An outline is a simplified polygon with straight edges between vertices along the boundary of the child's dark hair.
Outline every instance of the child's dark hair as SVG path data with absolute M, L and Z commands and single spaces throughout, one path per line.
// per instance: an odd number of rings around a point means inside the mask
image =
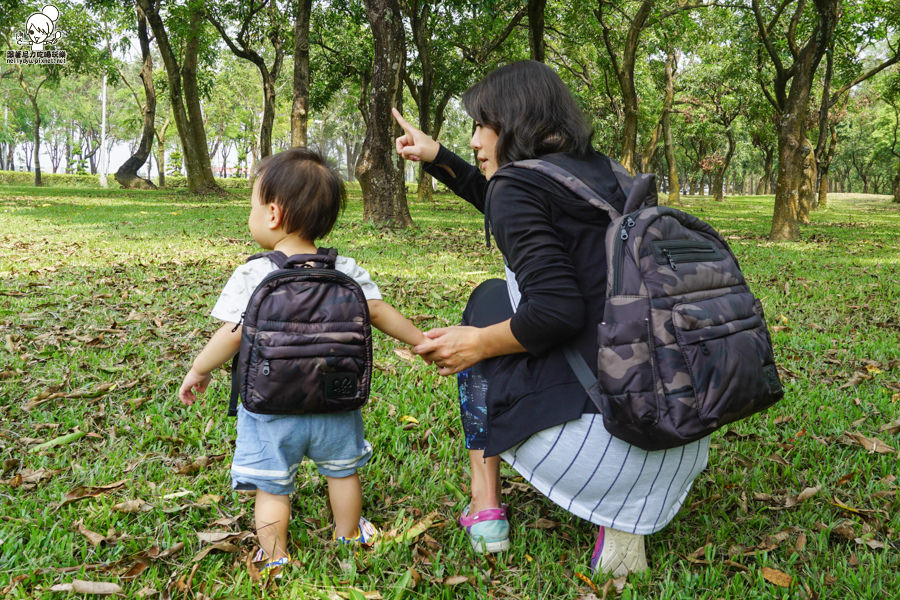
M 340 176 L 326 164 L 325 160 L 317 153 L 305 148 L 297 147 L 269 156 L 257 164 L 255 171 L 259 184 L 259 199 L 264 204 L 277 203 L 282 209 L 284 230 L 288 233 L 295 233 L 307 240 L 314 241 L 323 237 L 331 231 L 346 202 L 346 192 Z

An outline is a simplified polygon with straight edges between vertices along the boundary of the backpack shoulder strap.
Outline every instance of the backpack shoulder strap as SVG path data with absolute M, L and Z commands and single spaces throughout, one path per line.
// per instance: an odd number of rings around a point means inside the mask
M 610 163 L 613 173 L 617 180 L 626 197 L 628 197 L 633 187 L 634 179 L 624 166 L 617 161 L 609 157 L 607 157 Z
M 268 251 L 255 254 L 247 258 L 247 262 L 261 258 L 267 258 L 273 262 L 278 268 L 285 268 L 284 266 L 287 260 L 287 256 L 283 253 L 279 251 Z
M 332 248 L 318 248 L 316 254 L 298 254 L 288 257 L 282 268 L 288 269 L 300 266 L 302 267 L 334 269 L 337 256 L 337 251 Z
M 566 189 L 593 206 L 607 213 L 611 221 L 616 219 L 621 215 L 606 198 L 602 197 L 582 180 L 574 174 L 556 164 L 540 159 L 529 159 L 510 163 L 508 167 L 513 166 L 527 169 L 538 172 L 551 179 Z M 616 173 L 617 181 L 622 185 L 620 174 Z
M 621 215 L 607 199 L 603 198 L 579 178 L 567 170 L 548 161 L 537 159 L 528 159 L 510 163 L 500 168 L 489 181 L 485 199 L 485 235 L 486 245 L 490 247 L 489 207 L 494 185 L 497 180 L 497 176 L 510 176 L 514 173 L 513 168 L 518 167 L 541 173 L 585 201 L 608 214 L 611 222 Z M 618 183 L 627 196 L 633 187 L 632 179 L 624 167 L 615 161 L 609 159 Z
M 627 195 L 626 203 L 622 214 L 629 214 L 641 208 L 657 206 L 658 198 L 655 174 L 642 173 L 633 178 L 633 184 Z
M 231 375 L 231 389 L 229 402 L 228 415 L 229 417 L 233 417 L 237 416 L 237 409 L 239 398 L 239 391 L 240 387 L 238 379 L 238 374 L 239 354 L 237 354 L 232 358 Z

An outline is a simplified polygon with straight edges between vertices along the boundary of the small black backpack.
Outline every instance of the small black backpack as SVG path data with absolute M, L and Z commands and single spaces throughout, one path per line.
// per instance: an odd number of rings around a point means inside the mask
M 246 411 L 264 414 L 301 414 L 349 411 L 360 408 L 368 400 L 372 367 L 372 342 L 368 306 L 362 289 L 353 278 L 335 269 L 336 249 L 319 249 L 318 254 L 286 256 L 278 251 L 252 255 L 247 261 L 266 256 L 279 267 L 263 279 L 252 294 L 242 318 L 242 335 L 239 353 L 235 356 L 232 367 L 232 389 L 228 415 L 235 416 L 239 397 Z
M 618 163 L 610 160 L 614 175 L 627 198 L 622 214 L 575 175 L 550 162 L 536 159 L 513 162 L 498 170 L 494 177 L 515 177 L 515 168 L 537 171 L 611 217 L 605 239 L 608 278 L 603 319 L 598 326 L 598 377 L 573 347 L 564 348 L 565 358 L 603 417 L 605 428 L 613 435 L 645 450 L 659 450 L 679 446 L 703 437 L 722 426 L 762 410 L 777 402 L 784 394 L 774 360 L 772 345 L 760 301 L 753 296 L 727 243 L 711 226 L 684 211 L 658 206 L 655 177 L 646 173 L 633 178 Z

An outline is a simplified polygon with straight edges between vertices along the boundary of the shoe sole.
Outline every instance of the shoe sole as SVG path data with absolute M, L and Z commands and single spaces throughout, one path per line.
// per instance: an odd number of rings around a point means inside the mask
M 471 544 L 474 551 L 478 553 L 496 553 L 508 550 L 510 545 L 509 539 L 493 542 L 486 542 L 482 539 L 472 539 Z

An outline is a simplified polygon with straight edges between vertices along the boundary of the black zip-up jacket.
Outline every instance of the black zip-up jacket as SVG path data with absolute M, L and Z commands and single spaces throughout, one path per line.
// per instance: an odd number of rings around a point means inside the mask
M 487 400 L 488 415 L 486 456 L 496 455 L 541 430 L 572 420 L 587 412 L 597 412 L 565 360 L 562 347 L 573 343 L 595 372 L 597 360 L 597 324 L 602 320 L 607 278 L 605 235 L 610 221 L 606 213 L 577 198 L 549 178 L 534 171 L 505 166 L 496 173 L 487 215 L 492 233 L 509 269 L 514 273 L 523 298 L 510 322 L 512 333 L 528 352 L 489 359 L 484 365 L 489 381 Z M 433 163 L 426 163 L 425 170 L 484 213 L 488 182 L 480 171 L 442 146 Z M 567 154 L 552 154 L 538 157 L 558 165 L 579 177 L 621 212 L 626 198 L 614 175 L 608 158 L 596 151 L 583 158 Z

